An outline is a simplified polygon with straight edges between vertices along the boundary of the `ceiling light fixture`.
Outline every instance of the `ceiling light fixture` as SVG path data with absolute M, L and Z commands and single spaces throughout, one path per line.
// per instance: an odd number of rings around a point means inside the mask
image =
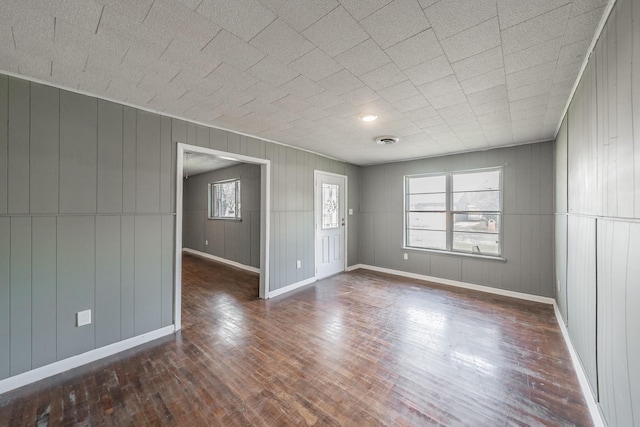
M 371 122 L 376 120 L 378 116 L 373 114 L 365 114 L 361 116 L 361 120 L 365 122 Z
M 390 136 L 381 136 L 376 138 L 375 137 L 375 142 L 380 145 L 389 145 L 397 143 L 400 139 L 398 137 Z

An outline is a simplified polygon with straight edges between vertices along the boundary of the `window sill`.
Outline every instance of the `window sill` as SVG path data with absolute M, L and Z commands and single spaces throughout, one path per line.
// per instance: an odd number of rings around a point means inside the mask
M 442 250 L 410 247 L 402 246 L 402 251 L 424 252 L 437 254 L 442 255 L 458 256 L 459 257 L 476 259 L 500 262 L 507 262 L 507 259 L 501 256 L 493 256 L 478 254 L 474 254 L 461 252 L 457 252 Z
M 242 222 L 242 218 L 223 218 L 211 217 L 207 217 L 208 220 L 216 220 L 227 221 Z

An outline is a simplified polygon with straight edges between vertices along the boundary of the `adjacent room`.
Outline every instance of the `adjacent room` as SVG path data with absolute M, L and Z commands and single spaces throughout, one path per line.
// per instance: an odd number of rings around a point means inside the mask
M 59 0 L 45 1 L 0 0 L 0 425 L 407 425 L 640 426 L 640 368 L 632 361 L 640 346 L 635 309 L 640 299 L 640 151 L 640 4 L 635 0 Z

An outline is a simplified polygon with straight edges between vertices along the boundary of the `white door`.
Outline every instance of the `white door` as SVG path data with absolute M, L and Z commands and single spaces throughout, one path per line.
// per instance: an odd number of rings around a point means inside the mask
M 346 177 L 325 172 L 315 171 L 315 243 L 316 277 L 319 279 L 345 271 L 345 225 Z

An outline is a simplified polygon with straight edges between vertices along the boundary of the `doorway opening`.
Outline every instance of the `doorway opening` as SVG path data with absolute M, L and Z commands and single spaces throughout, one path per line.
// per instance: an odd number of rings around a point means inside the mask
M 255 267 L 260 274 L 259 285 L 259 296 L 264 299 L 269 297 L 269 238 L 270 232 L 269 228 L 270 222 L 270 160 L 264 159 L 180 143 L 177 143 L 176 191 L 176 221 L 175 244 L 175 258 L 174 321 L 176 331 L 181 329 L 182 325 L 181 315 L 182 295 L 182 262 L 184 214 L 184 195 L 185 157 L 190 156 L 191 158 L 200 157 L 204 163 L 215 163 L 219 168 L 237 164 L 259 165 L 260 184 L 259 221 L 260 228 L 259 237 L 259 267 Z M 186 165 L 187 170 L 191 169 L 191 165 Z M 241 208 L 237 206 L 232 209 Z M 211 199 L 208 204 L 211 206 Z

